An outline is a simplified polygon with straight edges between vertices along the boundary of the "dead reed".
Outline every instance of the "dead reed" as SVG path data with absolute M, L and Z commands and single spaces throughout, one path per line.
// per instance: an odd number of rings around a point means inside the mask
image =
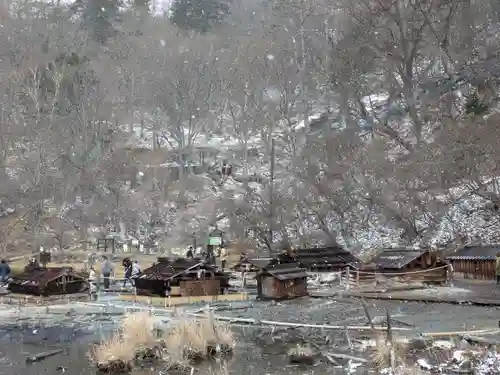
M 97 364 L 101 364 L 119 361 L 126 363 L 134 359 L 138 351 L 143 348 L 154 346 L 156 340 L 153 333 L 153 323 L 151 318 L 148 313 L 142 313 L 127 314 L 124 318 L 119 328 L 115 330 L 109 339 L 102 342 L 98 345 L 93 346 L 90 351 L 89 356 L 92 361 Z
M 376 336 L 376 344 L 375 349 L 372 358 L 373 366 L 379 370 L 390 367 L 395 366 L 399 366 L 405 363 L 405 357 L 407 353 L 407 345 L 396 340 L 388 341 L 383 333 Z
M 115 332 L 110 339 L 103 341 L 101 344 L 93 346 L 88 354 L 91 361 L 98 365 L 119 361 L 126 363 L 133 359 L 135 355 L 135 348 L 132 343 L 125 341 Z
M 213 351 L 232 350 L 235 344 L 235 340 L 233 334 L 229 325 L 215 320 L 212 314 L 208 314 L 206 318 L 196 319 L 183 316 L 179 316 L 179 320 L 173 323 L 171 328 L 166 331 L 164 339 L 169 362 L 180 365 L 188 363 L 192 359 L 199 359 L 208 356 L 211 350 Z M 221 350 L 217 350 L 217 348 L 224 348 Z
M 134 347 L 148 347 L 152 345 L 154 346 L 156 342 L 156 338 L 154 334 L 154 325 L 150 315 L 148 312 L 138 312 L 140 313 L 128 314 L 123 319 L 120 329 L 123 340 L 129 342 L 133 343 Z
M 219 322 L 209 313 L 206 318 L 196 319 L 179 314 L 172 324 L 163 334 L 164 350 L 158 349 L 168 363 L 173 366 L 189 366 L 189 361 L 193 359 L 201 359 L 217 352 L 231 351 L 235 345 L 235 340 L 229 324 Z M 154 334 L 154 324 L 149 313 L 142 313 L 126 314 L 120 326 L 109 338 L 98 345 L 93 346 L 89 353 L 90 359 L 98 365 L 109 364 L 119 361 L 125 364 L 130 363 L 143 351 L 158 348 L 158 341 Z

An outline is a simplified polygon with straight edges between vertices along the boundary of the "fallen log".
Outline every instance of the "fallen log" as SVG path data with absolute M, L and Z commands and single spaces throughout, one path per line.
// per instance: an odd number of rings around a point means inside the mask
M 44 352 L 36 354 L 32 356 L 27 357 L 26 360 L 27 363 L 32 363 L 41 361 L 52 356 L 54 356 L 63 352 L 64 352 L 64 349 L 55 349 L 53 350 Z
M 366 359 L 349 355 L 339 353 L 335 353 L 329 352 L 325 354 L 334 358 L 351 360 L 356 361 L 363 363 L 366 363 L 370 362 Z
M 348 329 L 349 330 L 365 330 L 386 331 L 387 329 L 386 327 L 378 326 L 357 326 L 335 325 L 329 325 L 311 324 L 301 323 L 281 322 L 277 321 L 261 320 L 260 323 L 266 325 L 285 326 L 292 327 L 315 328 L 323 329 L 340 330 Z M 394 331 L 410 331 L 411 329 L 404 327 L 395 327 L 391 329 Z
M 489 335 L 496 334 L 500 333 L 500 329 L 496 328 L 493 328 L 489 329 L 476 330 L 466 331 L 460 331 L 438 332 L 433 332 L 421 333 L 422 338 L 423 337 L 446 337 L 450 336 L 471 335 Z
M 289 327 L 315 328 L 318 329 L 345 330 L 343 329 L 356 330 L 365 330 L 386 331 L 387 327 L 377 326 L 358 326 L 336 325 L 329 325 L 311 324 L 301 323 L 285 322 L 266 320 L 259 320 L 251 318 L 241 318 L 213 315 L 214 319 L 231 323 L 246 323 L 252 325 L 267 325 Z M 199 318 L 206 318 L 207 314 L 187 313 L 186 315 Z M 393 331 L 410 331 L 410 328 L 402 327 L 394 327 Z
M 476 336 L 470 335 L 458 335 L 459 338 L 466 341 L 471 344 L 493 345 L 500 345 L 500 341 L 492 339 L 487 339 L 483 337 Z

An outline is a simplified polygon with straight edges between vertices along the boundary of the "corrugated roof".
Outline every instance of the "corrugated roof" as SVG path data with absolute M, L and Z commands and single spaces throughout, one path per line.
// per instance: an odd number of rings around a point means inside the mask
M 496 260 L 496 256 L 499 251 L 500 253 L 500 245 L 489 245 L 487 246 L 466 246 L 460 249 L 446 257 L 446 259 L 453 260 Z
M 418 257 L 429 251 L 430 250 L 406 249 L 384 249 L 381 253 L 376 256 L 373 261 L 377 268 L 390 269 L 398 269 L 402 268 Z

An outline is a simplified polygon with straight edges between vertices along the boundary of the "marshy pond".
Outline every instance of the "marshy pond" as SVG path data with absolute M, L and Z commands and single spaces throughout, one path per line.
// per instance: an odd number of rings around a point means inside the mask
M 108 298 L 94 305 L 76 302 L 70 304 L 53 306 L 49 308 L 0 306 L 0 375 L 77 374 L 96 374 L 96 366 L 90 360 L 88 354 L 92 345 L 111 335 L 123 318 L 125 311 L 124 307 L 133 305 Z M 344 352 L 350 335 L 340 331 L 300 328 L 296 329 L 282 329 L 270 327 L 246 326 L 235 324 L 231 326 L 235 336 L 235 347 L 232 355 L 224 364 L 231 374 L 245 375 L 256 374 L 290 374 L 294 375 L 335 373 L 342 374 L 366 371 L 363 365 L 352 366 L 352 361 L 339 361 L 337 367 L 320 359 L 314 366 L 290 365 L 287 352 L 292 346 L 309 341 L 327 345 L 337 352 Z M 363 309 L 359 301 L 339 301 L 304 298 L 280 303 L 254 303 L 250 306 L 227 306 L 216 314 L 227 316 L 302 323 L 323 324 L 365 325 Z M 369 306 L 374 316 L 382 316 L 388 308 L 393 317 L 409 330 L 405 334 L 412 335 L 422 332 L 480 328 L 486 326 L 498 326 L 498 310 L 468 306 L 430 305 L 412 303 L 378 302 Z M 206 374 L 211 372 L 216 374 L 221 361 L 213 360 L 203 362 L 195 367 L 195 373 Z M 63 352 L 35 363 L 27 363 L 26 359 L 35 354 L 62 348 Z M 134 368 L 132 374 L 167 374 L 164 368 L 149 365 L 142 368 Z M 169 317 L 167 312 L 159 310 L 153 313 L 159 326 L 168 324 Z M 368 355 L 360 348 L 354 355 L 360 357 Z

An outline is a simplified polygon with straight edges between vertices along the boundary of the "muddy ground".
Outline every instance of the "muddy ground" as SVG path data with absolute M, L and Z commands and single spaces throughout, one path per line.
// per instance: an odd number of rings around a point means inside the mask
M 45 308 L 0 306 L 0 374 L 10 375 L 67 374 L 96 374 L 86 355 L 91 344 L 98 341 L 113 329 L 130 303 L 117 301 L 116 297 L 104 297 L 95 305 L 75 302 L 68 305 Z M 240 339 L 229 367 L 231 373 L 244 375 L 251 374 L 292 374 L 333 373 L 346 374 L 346 369 L 333 369 L 321 363 L 312 369 L 289 365 L 285 354 L 288 347 L 300 342 L 312 340 L 321 344 L 327 343 L 333 352 L 346 352 L 346 332 L 314 329 L 297 329 L 288 331 L 266 327 L 249 327 L 235 326 L 234 329 Z M 422 332 L 456 331 L 498 327 L 500 312 L 498 308 L 380 301 L 369 301 L 372 316 L 383 316 L 387 308 L 397 322 L 395 326 L 412 329 L 404 334 L 411 337 Z M 214 313 L 219 315 L 303 323 L 365 325 L 366 320 L 359 300 L 336 300 L 305 298 L 283 302 L 252 302 L 252 308 L 249 303 L 232 304 L 233 310 L 229 310 L 228 306 Z M 30 365 L 25 363 L 26 357 L 52 348 L 65 348 L 64 353 Z M 158 308 L 155 312 L 159 326 L 168 319 L 168 313 Z M 161 373 L 158 369 L 147 368 L 133 372 L 139 374 Z M 197 372 L 207 374 L 207 368 L 217 363 L 203 365 Z M 359 352 L 354 354 L 361 357 L 366 354 Z

